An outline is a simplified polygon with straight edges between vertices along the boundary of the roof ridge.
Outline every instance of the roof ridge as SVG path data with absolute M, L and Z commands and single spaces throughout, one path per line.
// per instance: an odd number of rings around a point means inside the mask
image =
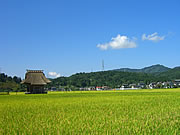
M 36 73 L 43 73 L 43 70 L 27 70 L 28 74 L 29 72 Z

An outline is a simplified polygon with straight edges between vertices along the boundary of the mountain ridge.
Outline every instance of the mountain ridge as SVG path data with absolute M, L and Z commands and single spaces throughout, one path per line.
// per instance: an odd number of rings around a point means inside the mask
M 71 87 L 72 89 L 76 88 L 96 86 L 108 86 L 112 88 L 118 87 L 119 86 L 123 84 L 134 84 L 143 83 L 147 85 L 153 82 L 162 82 L 173 81 L 177 79 L 180 79 L 180 67 L 170 68 L 164 66 L 159 64 L 155 65 L 154 65 L 140 69 L 131 69 L 127 68 L 121 69 L 123 71 L 117 70 L 112 70 L 104 71 L 92 72 L 88 73 L 82 72 L 74 74 L 68 77 L 64 77 L 62 76 L 57 78 L 51 79 L 52 82 L 47 86 L 48 88 L 55 87 L 59 88 L 61 86 L 65 88 L 67 88 Z M 8 76 L 4 74 L 0 74 L 1 75 L 0 79 L 0 86 L 4 86 L 0 89 L 14 89 L 12 90 L 22 89 L 20 83 L 16 83 L 17 86 L 11 85 L 9 85 L 13 83 L 6 80 L 11 80 L 14 78 Z M 126 71 L 123 69 L 128 69 L 130 71 L 128 72 Z M 5 78 L 7 79 L 3 80 L 1 79 Z
M 154 65 L 146 67 L 139 69 L 124 68 L 116 69 L 112 70 L 114 71 L 129 72 L 135 72 L 150 73 L 159 73 L 166 72 L 172 69 L 163 65 L 157 64 L 155 65 Z

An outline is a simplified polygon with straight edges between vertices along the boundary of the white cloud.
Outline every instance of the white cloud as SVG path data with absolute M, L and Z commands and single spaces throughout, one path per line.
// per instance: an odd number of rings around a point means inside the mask
M 52 77 L 56 77 L 54 78 L 60 77 L 60 74 L 59 74 L 55 72 L 49 72 L 48 75 Z
M 114 36 L 109 43 L 101 44 L 99 44 L 96 46 L 102 50 L 106 50 L 110 48 L 112 49 L 116 49 L 129 48 L 135 48 L 137 46 L 135 42 L 135 40 L 132 40 L 130 39 L 126 36 L 122 36 L 118 34 L 117 37 L 114 38 Z
M 165 36 L 158 36 L 158 33 L 156 32 L 150 35 L 145 36 L 147 35 L 145 34 L 142 35 L 142 40 L 148 40 L 152 41 L 157 42 L 161 40 L 164 40 L 165 38 Z

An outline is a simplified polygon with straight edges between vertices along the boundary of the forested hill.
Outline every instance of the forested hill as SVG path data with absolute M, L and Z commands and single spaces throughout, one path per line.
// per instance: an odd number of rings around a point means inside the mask
M 135 69 L 125 68 L 115 69 L 115 71 L 130 72 L 135 72 L 150 73 L 160 73 L 165 72 L 170 70 L 172 68 L 169 68 L 159 64 L 155 65 L 154 65 L 140 69 Z
M 8 90 L 16 90 L 20 89 L 21 85 L 20 87 L 21 78 L 15 76 L 13 77 L 7 75 L 3 73 L 0 73 L 0 91 L 6 90 L 10 91 Z
M 176 79 L 180 79 L 180 67 L 176 67 L 172 69 L 167 71 L 168 72 L 163 72 L 158 75 L 160 77 L 164 77 L 169 79 L 170 80 Z
M 118 85 L 134 83 L 138 83 L 142 82 L 147 84 L 151 82 L 163 81 L 167 81 L 169 79 L 166 77 L 161 77 L 155 76 L 151 74 L 143 73 L 124 72 L 114 71 L 104 71 L 102 72 L 83 73 L 78 73 L 69 77 L 60 77 L 56 79 L 52 80 L 51 86 L 68 86 L 81 87 L 98 86 L 102 86 L 117 87 Z
M 57 87 L 62 86 L 69 87 L 73 87 L 80 88 L 78 87 L 101 86 L 108 86 L 113 88 L 123 84 L 142 83 L 148 84 L 152 82 L 172 81 L 176 79 L 180 79 L 180 67 L 177 67 L 172 69 L 168 68 L 168 70 L 165 66 L 163 69 L 161 65 L 155 65 L 157 66 L 152 66 L 147 68 L 143 68 L 144 72 L 127 72 L 114 70 L 108 71 L 95 72 L 87 73 L 77 73 L 68 77 L 60 77 L 55 79 L 51 79 L 52 83 L 49 84 L 48 87 Z M 11 77 L 1 72 L 0 77 L 0 91 L 5 90 L 20 90 L 24 89 L 22 85 L 20 85 L 21 79 L 21 78 L 15 76 Z M 159 69 L 156 67 L 160 67 Z M 154 69 L 156 69 L 156 73 L 155 71 Z M 149 71 L 148 72 L 148 73 L 145 72 Z M 152 71 L 153 68 L 153 73 Z
M 175 67 L 177 68 L 170 69 L 166 71 L 162 72 L 156 72 L 157 74 L 146 73 L 140 72 L 125 72 L 113 70 L 111 71 L 94 72 L 88 73 L 78 73 L 73 75 L 69 77 L 60 77 L 52 80 L 52 83 L 49 85 L 52 86 L 67 86 L 80 87 L 99 86 L 103 86 L 103 85 L 111 87 L 117 87 L 118 85 L 136 83 L 143 83 L 148 84 L 152 82 L 159 82 L 168 81 L 172 81 L 176 79 L 180 79 L 180 67 Z

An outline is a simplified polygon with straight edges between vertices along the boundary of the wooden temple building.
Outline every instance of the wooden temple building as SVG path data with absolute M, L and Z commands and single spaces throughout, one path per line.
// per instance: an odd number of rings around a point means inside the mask
M 27 87 L 27 93 L 30 94 L 35 94 L 48 93 L 46 92 L 45 91 L 44 86 L 51 82 L 51 81 L 46 78 L 44 72 L 43 74 L 43 70 L 27 70 L 26 75 L 25 73 L 25 78 L 21 83 L 26 85 Z

